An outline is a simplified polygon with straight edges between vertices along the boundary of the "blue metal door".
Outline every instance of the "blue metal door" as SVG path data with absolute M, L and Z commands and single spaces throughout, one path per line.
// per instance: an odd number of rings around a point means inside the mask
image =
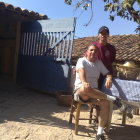
M 73 46 L 73 42 L 75 26 L 75 18 L 67 18 L 69 19 L 45 20 L 41 20 L 30 22 L 23 23 L 21 27 L 21 35 L 20 48 L 18 65 L 17 78 L 17 83 L 18 83 L 24 86 L 32 88 L 51 93 L 55 93 L 60 91 L 63 92 L 68 93 L 66 92 L 70 90 L 69 88 L 69 84 L 70 78 L 69 80 L 70 63 L 72 52 Z

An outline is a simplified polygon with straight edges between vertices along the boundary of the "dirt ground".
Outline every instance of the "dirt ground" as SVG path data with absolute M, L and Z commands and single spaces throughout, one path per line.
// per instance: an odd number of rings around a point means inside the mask
M 0 140 L 94 140 L 97 128 L 89 125 L 87 121 L 80 121 L 78 136 L 74 134 L 74 124 L 68 124 L 69 112 L 69 107 L 63 107 L 58 105 L 56 98 L 52 97 L 47 94 L 23 88 L 19 86 L 9 83 L 5 82 L 1 82 L 0 85 Z M 121 125 L 121 120 L 122 116 L 117 109 L 113 114 L 112 124 L 111 125 L 111 129 L 109 133 L 105 135 L 107 140 L 140 140 L 140 115 L 134 115 L 133 119 L 127 119 L 126 127 Z M 85 107 L 81 115 L 85 117 L 87 116 L 87 110 Z

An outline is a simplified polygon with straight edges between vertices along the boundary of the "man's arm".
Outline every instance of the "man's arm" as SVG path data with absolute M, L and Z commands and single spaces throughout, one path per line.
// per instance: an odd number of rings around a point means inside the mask
M 83 68 L 79 68 L 79 69 L 75 71 L 79 73 L 79 76 L 82 83 L 82 85 L 85 91 L 86 90 L 87 90 L 92 87 L 90 85 L 87 81 L 86 78 L 86 74 Z

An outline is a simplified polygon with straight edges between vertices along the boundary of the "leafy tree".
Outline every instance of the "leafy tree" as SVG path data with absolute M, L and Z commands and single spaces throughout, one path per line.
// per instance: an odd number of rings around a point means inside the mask
M 118 16 L 125 19 L 136 22 L 137 24 L 138 22 L 138 26 L 135 31 L 140 33 L 140 0 L 101 0 L 105 3 L 104 6 L 104 11 L 108 11 L 110 12 L 109 16 L 110 20 L 114 21 L 115 17 Z M 69 5 L 74 5 L 76 9 L 80 8 L 81 7 L 85 10 L 86 10 L 90 7 L 92 11 L 92 8 L 94 0 L 65 0 L 65 3 Z M 87 25 L 89 24 L 93 17 L 93 11 L 90 19 Z

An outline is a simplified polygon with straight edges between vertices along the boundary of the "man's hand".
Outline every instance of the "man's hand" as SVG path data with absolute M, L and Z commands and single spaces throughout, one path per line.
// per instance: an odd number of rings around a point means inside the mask
M 110 89 L 112 86 L 112 76 L 111 75 L 107 75 L 106 82 L 105 83 L 105 87 Z
M 88 91 L 90 88 L 91 90 L 91 88 L 90 84 L 86 82 L 82 82 L 82 85 L 85 91 Z

